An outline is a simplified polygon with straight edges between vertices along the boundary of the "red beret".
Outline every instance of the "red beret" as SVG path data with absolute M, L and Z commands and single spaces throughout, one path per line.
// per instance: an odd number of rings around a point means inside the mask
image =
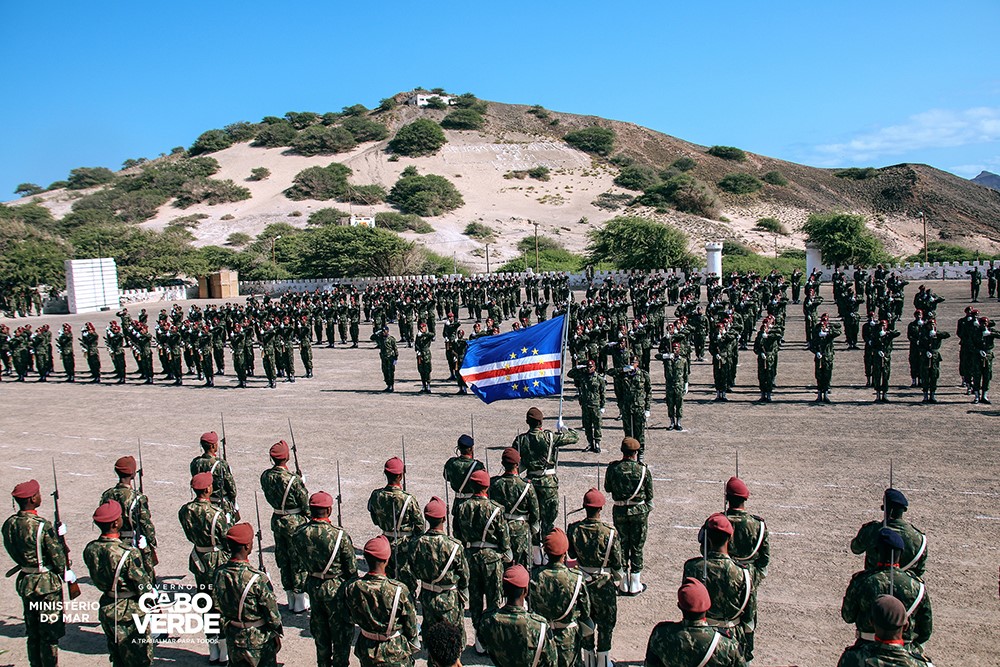
M 311 495 L 309 499 L 309 506 L 317 508 L 332 508 L 334 500 L 330 494 L 323 491 L 321 491 Z
M 737 477 L 733 476 L 728 481 L 726 485 L 726 494 L 732 496 L 744 499 L 748 499 L 750 494 L 748 488 L 744 482 Z
M 684 581 L 682 585 L 678 590 L 678 608 L 685 612 L 698 613 L 707 612 L 711 607 L 711 600 L 708 590 L 702 582 L 692 577 L 687 577 Z
M 115 463 L 115 472 L 127 475 L 134 475 L 137 470 L 137 466 L 136 459 L 131 456 L 125 456 L 118 459 Z
M 543 546 L 546 553 L 556 557 L 563 555 L 568 551 L 569 545 L 568 539 L 565 533 L 560 528 L 554 528 L 543 540 Z
M 27 499 L 32 497 L 40 492 L 40 484 L 35 480 L 34 479 L 17 484 L 12 491 L 12 495 L 14 498 Z
M 621 447 L 621 451 L 624 452 L 639 451 L 641 447 L 641 443 L 637 439 L 630 437 L 626 437 L 622 440 Z
M 255 534 L 253 527 L 249 523 L 243 522 L 236 524 L 229 529 L 226 534 L 226 538 L 230 541 L 240 545 L 246 546 L 252 544 Z
M 521 456 L 517 449 L 509 447 L 503 451 L 501 459 L 504 465 L 519 464 L 521 460 Z
M 444 502 L 441 498 L 435 496 L 426 504 L 424 511 L 425 516 L 430 519 L 444 519 L 447 512 L 447 508 Z
M 200 441 L 203 444 L 218 444 L 219 440 L 218 434 L 213 431 L 202 434 Z
M 191 488 L 197 491 L 201 491 L 206 490 L 212 486 L 214 482 L 212 473 L 208 472 L 202 472 L 193 476 L 191 480 Z
M 488 472 L 483 469 L 478 469 L 471 474 L 470 481 L 475 484 L 484 489 L 488 489 L 490 486 L 490 477 Z
M 583 506 L 586 508 L 603 508 L 606 503 L 606 499 L 603 493 L 601 493 L 597 488 L 592 488 L 585 493 L 583 501 Z
M 289 447 L 286 441 L 281 440 L 270 447 L 269 454 L 272 459 L 279 461 L 286 461 L 289 459 L 290 455 Z
M 526 418 L 531 419 L 537 421 L 541 421 L 544 419 L 543 414 L 540 409 L 536 407 L 532 407 L 527 411 Z
M 94 523 L 103 523 L 105 524 L 113 522 L 122 516 L 122 507 L 120 503 L 113 500 L 109 500 L 98 507 L 93 516 Z
M 367 541 L 364 547 L 364 554 L 381 561 L 388 561 L 391 555 L 391 547 L 388 539 L 384 535 L 380 535 Z
M 524 589 L 529 586 L 529 574 L 525 567 L 521 565 L 512 565 L 505 570 L 503 576 L 503 582 L 508 585 Z
M 385 462 L 384 468 L 384 472 L 393 475 L 400 475 L 404 473 L 405 467 L 404 462 L 398 457 L 393 457 Z
M 728 518 L 723 513 L 715 513 L 708 518 L 706 522 L 705 527 L 709 530 L 725 533 L 730 536 L 732 536 L 734 532 L 733 526 Z

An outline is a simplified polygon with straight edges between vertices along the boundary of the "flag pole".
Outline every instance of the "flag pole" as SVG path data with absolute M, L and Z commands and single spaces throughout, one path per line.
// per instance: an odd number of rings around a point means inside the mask
M 559 408 L 557 425 L 562 423 L 565 381 L 565 353 L 567 345 L 570 310 L 573 296 L 572 291 L 570 291 L 569 299 L 567 300 L 566 311 L 563 315 L 564 319 L 561 345 L 560 368 L 561 377 L 560 382 L 560 389 Z

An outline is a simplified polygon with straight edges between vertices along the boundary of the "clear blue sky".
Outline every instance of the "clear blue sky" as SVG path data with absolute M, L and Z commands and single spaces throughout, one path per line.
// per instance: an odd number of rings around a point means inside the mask
M 419 86 L 466 92 L 494 101 L 542 105 L 551 109 L 634 122 L 696 143 L 733 145 L 758 153 L 817 166 L 878 166 L 919 161 L 971 178 L 981 169 L 1000 170 L 1000 2 L 729 2 L 373 2 L 112 2 L 4 2 L 0 8 L 0 68 L 4 91 L 0 109 L 0 200 L 10 198 L 18 182 L 49 184 L 79 165 L 119 168 L 125 158 L 154 157 L 178 145 L 189 146 L 202 130 L 291 111 L 335 111 L 357 102 L 372 107 L 383 97 Z

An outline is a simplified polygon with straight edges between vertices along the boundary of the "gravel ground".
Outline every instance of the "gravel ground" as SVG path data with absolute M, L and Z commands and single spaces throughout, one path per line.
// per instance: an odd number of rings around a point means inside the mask
M 928 589 L 935 611 L 935 632 L 926 649 L 940 664 L 995 664 L 998 635 L 996 527 L 1000 521 L 1000 487 L 993 455 L 998 409 L 972 404 L 957 383 L 957 339 L 946 340 L 939 405 L 921 405 L 919 392 L 908 387 L 905 342 L 897 346 L 890 404 L 875 406 L 865 386 L 861 351 L 837 354 L 832 405 L 813 405 L 811 356 L 803 350 L 802 311 L 792 306 L 774 404 L 756 405 L 756 365 L 744 356 L 730 404 L 714 405 L 710 363 L 694 363 L 690 393 L 685 403 L 685 434 L 663 430 L 668 421 L 662 404 L 654 405 L 646 457 L 654 472 L 657 498 L 647 546 L 646 594 L 622 600 L 612 656 L 621 664 L 641 664 L 649 631 L 657 621 L 680 617 L 674 601 L 684 560 L 697 554 L 696 529 L 707 515 L 722 508 L 723 482 L 733 473 L 735 452 L 752 493 L 749 508 L 767 519 L 772 539 L 772 566 L 759 595 L 758 665 L 834 665 L 841 650 L 853 641 L 853 629 L 841 621 L 838 608 L 850 577 L 863 563 L 847 547 L 860 524 L 876 518 L 892 458 L 896 483 L 910 498 L 909 519 L 929 534 Z M 245 516 L 253 519 L 252 494 L 272 443 L 288 436 L 287 418 L 292 418 L 309 489 L 336 492 L 336 462 L 341 463 L 345 525 L 358 545 L 375 534 L 364 506 L 370 490 L 381 484 L 383 459 L 400 453 L 400 438 L 406 435 L 410 489 L 422 503 L 442 492 L 441 467 L 474 415 L 482 458 L 484 444 L 495 468 L 501 451 L 521 429 L 528 400 L 485 405 L 473 397 L 456 397 L 454 384 L 445 382 L 443 344 L 436 349 L 434 395 L 421 395 L 412 349 L 401 348 L 396 394 L 383 394 L 377 352 L 366 342 L 359 350 L 315 348 L 316 377 L 268 390 L 260 376 L 241 392 L 230 373 L 213 390 L 191 380 L 186 386 L 140 386 L 132 374 L 127 385 L 63 384 L 59 374 L 49 383 L 0 383 L 0 447 L 6 488 L 33 476 L 50 492 L 52 458 L 59 465 L 64 519 L 75 556 L 98 534 L 89 520 L 102 490 L 114 484 L 113 460 L 136 450 L 136 438 L 142 437 L 147 489 L 160 543 L 159 575 L 171 583 L 192 584 L 187 568 L 189 548 L 174 516 L 188 497 L 188 460 L 199 453 L 199 433 L 220 428 L 220 413 L 225 412 L 229 451 Z M 104 640 L 94 614 L 88 621 L 68 625 L 60 656 L 64 665 L 103 665 L 106 661 Z M 0 664 L 26 665 L 20 604 L 10 579 L 0 592 Z M 572 508 L 596 481 L 597 465 L 617 458 L 614 452 L 596 455 L 576 450 L 563 454 L 559 480 Z M 315 658 L 305 616 L 284 615 L 286 639 L 280 657 L 288 665 L 311 664 Z M 939 311 L 942 328 L 951 331 L 969 297 L 964 282 L 934 285 L 948 300 Z M 202 645 L 159 646 L 156 660 L 181 665 L 205 664 L 207 652 Z M 87 320 L 102 329 L 113 313 L 32 318 L 31 324 L 71 322 L 77 335 Z M 621 422 L 606 418 L 605 451 L 621 438 Z M 577 403 L 567 400 L 567 424 L 580 427 Z M 557 398 L 535 401 L 548 415 L 557 413 Z M 654 394 L 662 398 L 662 371 L 653 364 Z M 490 664 L 467 650 L 464 664 Z M 96 589 L 84 584 L 84 601 L 97 601 Z M 982 304 L 986 314 L 1000 315 L 1000 305 Z M 267 566 L 274 572 L 273 554 L 265 547 Z M 41 512 L 52 512 L 47 496 Z M 78 557 L 77 574 L 87 574 Z M 273 543 L 265 525 L 265 545 Z

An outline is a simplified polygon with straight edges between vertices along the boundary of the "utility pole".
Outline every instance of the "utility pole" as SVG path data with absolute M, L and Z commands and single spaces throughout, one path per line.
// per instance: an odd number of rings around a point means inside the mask
M 538 223 L 533 221 L 534 229 L 535 253 L 535 270 L 537 274 L 539 267 L 539 255 L 538 232 Z
M 490 268 L 489 249 L 489 245 L 491 244 L 485 244 L 486 257 L 487 273 L 491 273 Z
M 924 256 L 924 263 L 928 263 L 928 254 L 927 231 L 926 215 L 921 210 L 918 214 L 922 221 L 923 225 L 923 234 Z
M 457 275 L 457 252 L 453 252 L 453 273 Z
M 275 247 L 276 241 L 281 238 L 281 234 L 272 238 L 271 241 L 272 249 L 271 247 L 272 253 L 272 264 L 276 264 L 276 260 Z

